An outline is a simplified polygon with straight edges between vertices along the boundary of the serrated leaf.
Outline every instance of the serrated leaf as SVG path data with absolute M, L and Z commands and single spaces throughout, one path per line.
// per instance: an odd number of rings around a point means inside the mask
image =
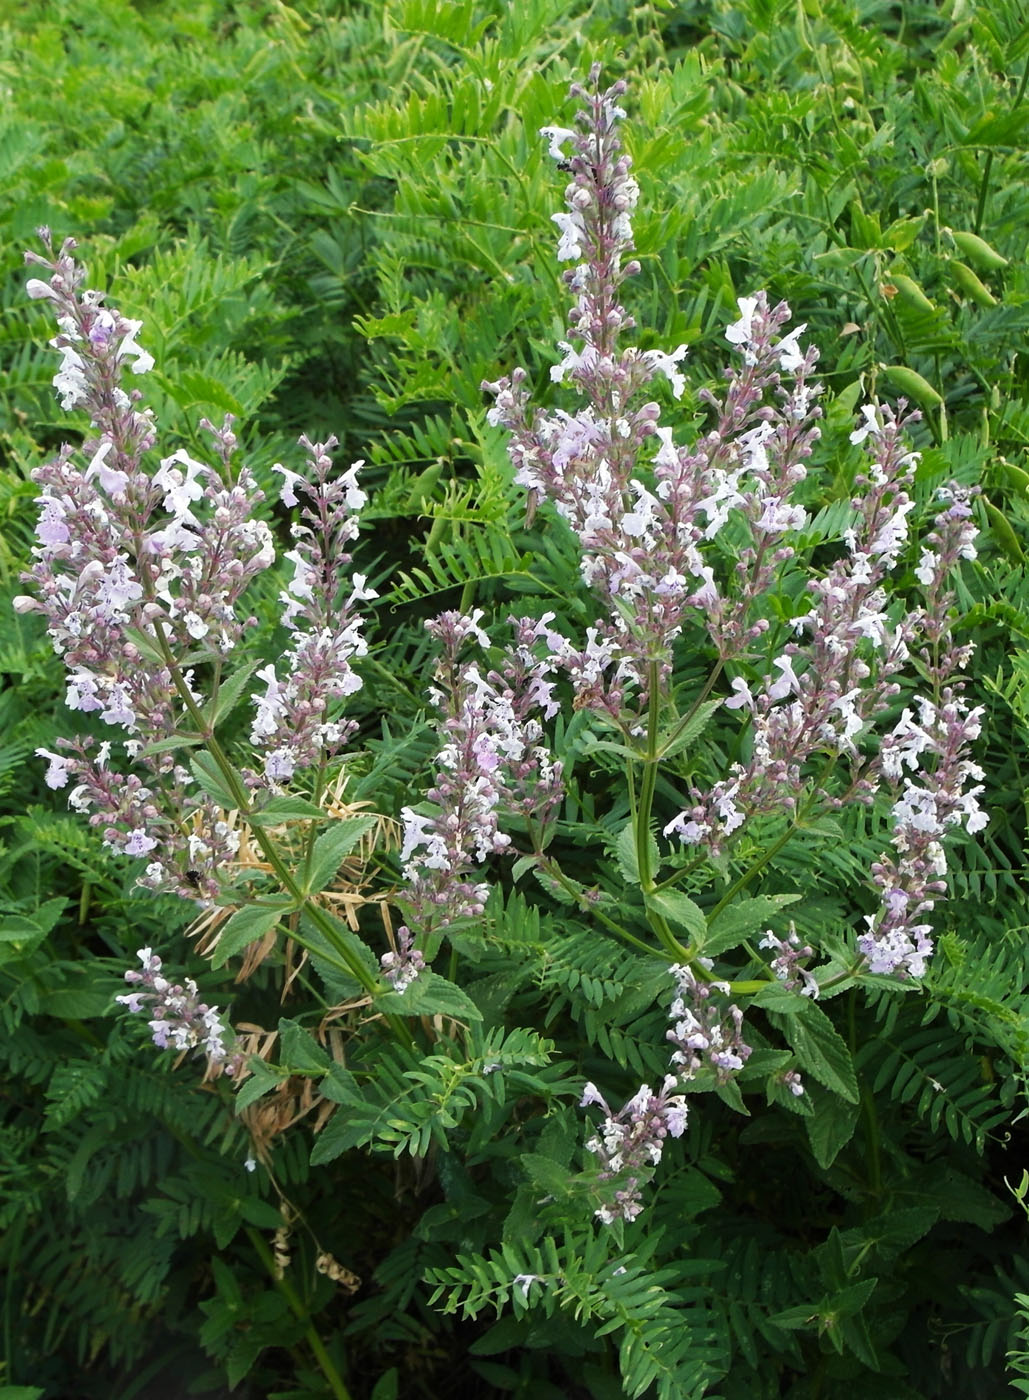
M 438 974 L 426 969 L 401 994 L 394 991 L 385 992 L 376 999 L 376 1006 L 380 1009 L 405 1015 L 446 1015 L 461 1021 L 482 1021 L 482 1015 L 477 1006 L 463 990 Z
M 746 1106 L 739 1086 L 734 1078 L 730 1078 L 721 1084 L 716 1079 L 712 1087 L 719 1098 L 729 1106 L 734 1111 L 745 1116 L 751 1116 Z
M 858 1106 L 834 1095 L 820 1093 L 812 1100 L 814 1111 L 805 1121 L 812 1152 L 818 1165 L 824 1169 L 828 1169 L 838 1154 L 854 1135 L 858 1116 Z M 805 1094 L 812 1095 L 812 1088 L 806 1085 Z
M 239 701 L 258 664 L 254 662 L 238 669 L 221 681 L 217 693 L 208 703 L 204 712 L 208 722 L 215 726 L 223 721 Z
M 290 821 L 326 819 L 326 812 L 315 804 L 298 796 L 280 795 L 271 797 L 258 811 L 251 813 L 248 819 L 252 826 L 274 826 Z
M 658 746 L 659 757 L 666 759 L 676 756 L 705 730 L 715 712 L 720 708 L 723 702 L 719 697 L 702 703 L 681 727 L 675 726 L 669 731 L 659 737 Z
M 590 745 L 588 750 L 591 755 L 597 752 L 603 752 L 612 753 L 633 762 L 643 762 L 643 756 L 636 750 L 624 744 L 607 740 L 594 740 Z
M 619 833 L 615 843 L 615 857 L 622 877 L 628 884 L 639 886 L 640 879 L 637 855 L 635 824 L 629 820 Z M 660 862 L 660 854 L 653 833 L 648 830 L 647 837 L 651 870 L 656 870 Z
M 258 1056 L 252 1056 L 248 1061 L 249 1076 L 241 1082 L 234 1099 L 234 1108 L 237 1115 L 264 1095 L 277 1087 L 287 1076 L 286 1072 L 273 1065 L 268 1064 Z
M 332 1063 L 319 1088 L 324 1098 L 339 1104 L 363 1102 L 363 1096 L 358 1082 L 354 1075 L 336 1062 Z
M 763 895 L 738 901 L 725 907 L 708 926 L 702 949 L 705 956 L 714 956 L 734 948 L 778 915 L 782 908 L 803 898 L 799 893 L 773 895 Z
M 367 1112 L 370 1106 L 366 1105 L 363 1113 L 335 1113 L 319 1134 L 311 1150 L 310 1161 L 312 1166 L 322 1165 L 334 1160 L 347 1150 L 367 1143 L 374 1134 L 377 1115 Z
M 209 752 L 203 751 L 190 760 L 190 768 L 196 781 L 203 791 L 221 807 L 228 811 L 238 810 L 237 801 L 219 767 Z M 245 791 L 241 776 L 233 769 L 233 773 L 241 790 Z
M 318 907 L 319 919 L 330 924 L 331 938 L 313 921 L 310 910 L 305 909 L 302 919 L 302 930 L 308 946 L 314 955 L 313 963 L 336 1000 L 344 1000 L 381 979 L 381 970 L 377 959 L 368 946 L 350 927 L 325 907 Z M 367 974 L 367 981 L 363 983 L 355 977 L 354 969 L 359 964 Z M 321 959 L 329 966 L 320 966 Z
M 144 757 L 152 756 L 171 751 L 195 747 L 204 742 L 203 736 L 186 734 L 178 735 L 147 744 L 139 751 L 139 756 Z
M 618 866 L 623 879 L 630 884 L 638 886 L 640 881 L 636 849 L 634 824 L 630 820 L 620 831 L 615 844 L 615 853 Z
M 770 980 L 753 996 L 751 1004 L 767 1011 L 793 1017 L 802 1014 L 806 1000 L 799 991 L 791 990 L 778 980 Z
M 537 1187 L 547 1195 L 558 1196 L 565 1194 L 571 1174 L 568 1170 L 553 1159 L 536 1153 L 523 1153 L 518 1156 L 518 1163 L 529 1176 Z
M 26 915 L 13 913 L 0 916 L 0 942 L 21 942 L 27 940 L 38 940 L 46 936 L 56 925 L 69 901 L 62 897 L 55 897 L 46 901 L 30 914 Z
M 318 893 L 326 887 L 336 875 L 345 856 L 351 852 L 365 834 L 375 826 L 377 818 L 371 815 L 343 819 L 336 822 L 315 841 L 306 882 L 306 892 L 310 894 Z
M 809 999 L 798 998 L 801 1004 L 797 1014 L 785 1017 L 772 1016 L 796 1054 L 800 1067 L 828 1088 L 853 1104 L 860 1102 L 856 1076 L 850 1051 L 826 1014 Z
M 308 1030 L 292 1019 L 280 1018 L 278 1025 L 279 1039 L 279 1056 L 282 1066 L 294 1074 L 314 1076 L 321 1076 L 329 1070 L 334 1062 L 329 1054 L 316 1041 Z
M 678 928 L 685 930 L 691 941 L 699 945 L 704 945 L 707 929 L 707 922 L 703 911 L 687 896 L 679 891 L 668 890 L 647 895 L 646 900 L 647 907 L 654 910 Z
M 220 931 L 217 944 L 211 958 L 211 965 L 216 968 L 223 966 L 227 960 L 275 927 L 290 908 L 290 903 L 284 900 L 276 905 L 250 904 L 234 913 Z
M 155 638 L 151 635 L 135 627 L 127 626 L 122 629 L 122 635 L 135 646 L 144 659 L 162 667 L 166 665 L 165 656 Z

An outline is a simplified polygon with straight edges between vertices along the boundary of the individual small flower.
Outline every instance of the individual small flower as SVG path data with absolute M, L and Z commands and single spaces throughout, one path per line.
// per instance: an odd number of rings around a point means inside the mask
M 35 755 L 49 759 L 49 765 L 45 778 L 47 786 L 53 789 L 60 789 L 67 785 L 72 767 L 72 760 L 66 755 L 55 754 L 43 748 L 36 748 Z
M 529 1273 L 514 1275 L 513 1285 L 520 1295 L 520 1300 L 523 1305 L 527 1304 L 530 1290 L 533 1284 L 542 1284 L 541 1276 Z

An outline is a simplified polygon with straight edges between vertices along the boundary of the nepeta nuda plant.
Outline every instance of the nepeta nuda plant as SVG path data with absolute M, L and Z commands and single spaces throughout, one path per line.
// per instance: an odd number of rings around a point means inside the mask
M 265 933 L 289 912 L 314 923 L 321 952 L 371 993 L 385 984 L 316 900 L 309 868 L 291 871 L 267 830 L 282 784 L 304 770 L 317 803 L 326 788 L 329 766 L 353 731 L 337 705 L 363 683 L 351 663 L 366 651 L 358 605 L 376 596 L 360 574 L 349 575 L 347 545 L 357 534 L 357 512 L 366 500 L 355 479 L 361 463 L 334 477 L 330 453 L 335 444 L 301 441 L 308 454 L 306 475 L 278 466 L 287 505 L 305 500 L 289 559 L 295 572 L 281 596 L 290 641 L 279 667 L 246 662 L 246 634 L 254 622 L 241 606 L 248 583 L 276 559 L 271 531 L 255 513 L 264 497 L 248 467 L 235 464 L 237 442 L 231 424 L 200 423 L 211 439 L 210 462 L 201 462 L 179 448 L 150 466 L 159 430 L 138 389 L 124 387 L 126 372 L 142 376 L 154 361 L 135 341 L 142 325 L 105 306 L 102 293 L 83 288 L 85 269 L 73 259 L 73 239 L 55 252 L 44 228 L 45 255 L 25 255 L 49 276 L 29 279 L 28 295 L 51 304 L 59 330 L 51 343 L 63 359 L 54 382 L 64 408 L 88 413 L 89 430 L 79 453 L 69 446 L 35 472 L 40 510 L 30 581 L 36 594 L 15 600 L 17 610 L 41 612 L 68 671 L 68 708 L 96 715 L 120 737 L 97 744 L 92 737 L 59 741 L 60 753 L 45 752 L 50 787 L 72 786 L 68 803 L 100 829 L 110 849 L 148 861 L 140 885 L 208 903 L 218 898 L 241 844 L 237 816 L 253 821 L 253 838 L 279 886 L 255 901 Z M 265 689 L 256 693 L 250 737 L 260 766 L 236 771 L 216 736 L 216 728 L 240 698 L 254 673 Z M 310 940 L 293 922 L 292 935 L 305 948 Z M 250 891 L 244 885 L 230 902 L 245 902 Z M 349 847 L 339 842 L 337 864 Z M 299 816 L 287 805 L 283 820 Z
M 541 664 L 566 676 L 575 704 L 617 730 L 627 759 L 632 867 L 651 934 L 674 959 L 679 991 L 673 1072 L 661 1093 L 692 1077 L 705 1054 L 716 1084 L 741 1071 L 750 1052 L 742 1037 L 743 1012 L 734 1003 L 711 1025 L 706 997 L 758 995 L 770 977 L 810 998 L 868 973 L 920 977 L 933 947 L 926 915 L 945 891 L 943 838 L 953 826 L 975 833 L 987 822 L 976 801 L 982 772 L 967 757 L 981 718 L 960 699 L 958 673 L 970 652 L 951 641 L 949 575 L 960 559 L 975 559 L 970 492 L 949 485 L 915 573 L 923 600 L 910 606 L 894 586 L 915 505 L 910 490 L 918 457 L 905 443 L 904 430 L 918 415 L 867 404 L 850 440 L 867 454 L 837 561 L 804 581 L 811 605 L 797 612 L 789 642 L 770 624 L 769 596 L 788 589 L 803 564 L 792 542 L 808 521 L 800 493 L 821 428 L 815 348 L 804 347 L 784 302 L 772 307 L 763 292 L 739 299 L 739 318 L 725 333 L 737 356 L 721 395 L 702 388 L 710 426 L 682 447 L 645 389 L 660 374 L 682 395 L 684 345 L 669 353 L 623 348 L 620 337 L 633 323 L 620 301 L 623 283 L 636 272 L 630 221 L 639 193 L 617 135 L 623 83 L 601 92 L 594 68 L 574 129 L 544 128 L 552 154 L 570 174 L 557 257 L 576 264 L 564 277 L 575 298 L 561 360 L 550 376 L 579 392 L 578 411 L 533 407 L 524 369 L 485 387 L 496 399 L 489 418 L 510 431 L 509 455 L 532 506 L 549 501 L 579 539 L 582 577 L 600 605 L 584 647 L 540 624 Z M 799 826 L 854 801 L 871 804 L 883 786 L 892 795 L 892 846 L 868 873 L 882 896 L 879 913 L 865 916 L 846 960 L 813 972 L 795 967 L 816 950 L 768 931 L 760 944 L 778 954 L 767 966 L 740 936 L 748 962 L 722 978 L 703 952 L 709 929 L 725 911 L 741 913 L 741 894 Z M 688 865 L 654 841 L 656 777 L 720 706 L 739 715 L 743 757 L 707 786 L 689 781 L 682 810 L 661 826 L 690 858 Z M 706 685 L 682 707 L 672 687 L 676 648 L 703 632 L 715 659 Z M 786 827 L 734 880 L 725 875 L 736 841 L 764 816 Z M 689 876 L 702 886 L 704 864 L 729 885 L 704 911 L 673 889 Z M 604 1153 L 652 1100 L 644 1086 L 590 1149 Z M 885 720 L 913 665 L 930 690 L 892 724 Z M 636 1175 L 599 1213 L 630 1218 L 637 1212 Z M 795 1099 L 804 1093 L 799 1075 L 788 1068 L 778 1081 Z M 538 843 L 533 854 L 540 870 L 561 877 Z M 583 1103 L 603 1102 L 591 1087 Z
M 157 427 L 121 379 L 150 367 L 135 324 L 104 308 L 65 245 L 28 290 L 57 311 L 62 366 L 55 380 L 66 407 L 85 407 L 93 430 L 78 466 L 71 448 L 36 473 L 41 513 L 28 608 L 41 609 L 69 671 L 68 703 L 127 733 L 116 766 L 112 744 L 79 740 L 48 756 L 52 786 L 75 780 L 71 798 L 116 850 L 148 859 L 143 884 L 206 899 L 251 900 L 228 925 L 234 951 L 291 917 L 296 940 L 353 977 L 369 1002 L 385 995 L 393 1034 L 412 1039 L 398 1012 L 414 989 L 443 983 L 427 971 L 445 938 L 477 936 L 488 945 L 491 873 L 535 874 L 548 897 L 572 906 L 598 933 L 666 960 L 668 1065 L 659 1092 L 645 1084 L 617 1111 L 591 1083 L 581 1102 L 604 1110 L 587 1185 L 602 1222 L 633 1221 L 666 1140 L 685 1131 L 688 1095 L 710 1089 L 737 1107 L 756 1079 L 780 1105 L 810 1114 L 802 1071 L 836 1092 L 841 1081 L 811 1042 L 840 1039 L 816 1001 L 865 978 L 917 979 L 933 949 L 928 914 L 945 892 L 947 832 L 982 829 L 980 770 L 967 756 L 981 719 L 962 699 L 960 674 L 970 650 L 953 642 L 951 572 L 975 553 L 970 491 L 948 485 L 912 575 L 905 574 L 917 456 L 905 441 L 916 414 L 867 403 L 849 440 L 866 455 L 833 562 L 813 568 L 803 543 L 805 479 L 822 430 L 816 351 L 763 292 L 741 298 L 725 337 L 735 357 L 720 392 L 698 391 L 708 420 L 681 445 L 647 389 L 659 377 L 681 398 L 686 350 L 640 350 L 622 343 L 633 322 L 619 298 L 633 273 L 631 216 L 640 194 L 617 135 L 623 83 L 602 91 L 594 68 L 574 130 L 548 126 L 543 133 L 569 179 L 558 251 L 574 301 L 552 380 L 580 396 L 576 411 L 533 405 L 524 369 L 491 385 L 490 423 L 508 429 L 510 457 L 531 509 L 552 510 L 574 535 L 595 620 L 578 639 L 559 631 L 554 613 L 511 619 L 507 644 L 493 645 L 482 611 L 444 613 L 428 624 L 440 655 L 430 695 L 440 740 L 432 786 L 402 809 L 401 885 L 390 896 L 406 918 L 380 962 L 316 900 L 356 835 L 325 833 L 295 870 L 271 837 L 272 818 L 311 820 L 352 731 L 339 706 L 360 684 L 363 604 L 376 596 L 347 566 L 363 498 L 354 468 L 335 476 L 328 444 L 309 443 L 306 473 L 281 468 L 285 504 L 304 503 L 282 615 L 293 639 L 280 665 L 246 664 L 245 585 L 274 559 L 269 531 L 253 514 L 262 497 L 246 467 L 235 468 L 232 426 L 212 427 L 213 466 L 176 451 L 146 470 Z M 867 873 L 878 911 L 853 910 L 847 940 L 767 927 L 796 893 L 753 898 L 754 885 L 792 835 L 849 804 L 888 805 L 889 845 Z M 563 707 L 580 712 L 623 767 L 629 816 L 615 842 L 623 888 L 571 878 L 561 863 L 562 808 L 577 752 L 560 752 L 547 733 Z M 236 770 L 218 741 L 216 724 L 256 672 L 252 767 Z M 251 826 L 275 888 L 229 888 L 238 837 L 235 812 Z M 712 658 L 706 682 L 684 698 L 675 673 L 685 650 Z M 765 1011 L 791 1048 L 773 1046 L 749 1006 Z M 677 787 L 680 810 L 658 804 L 659 776 Z M 302 772 L 314 804 L 280 791 Z M 704 744 L 715 716 L 730 744 Z

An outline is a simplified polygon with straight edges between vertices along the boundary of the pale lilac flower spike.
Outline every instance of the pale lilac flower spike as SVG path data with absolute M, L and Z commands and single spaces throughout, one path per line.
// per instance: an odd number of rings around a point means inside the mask
M 143 971 L 128 970 L 124 975 L 126 982 L 138 985 L 140 990 L 115 997 L 116 1001 L 134 1013 L 147 1009 L 151 1012 L 150 1027 L 154 1044 L 162 1049 L 169 1048 L 179 1051 L 198 1050 L 205 1054 L 216 1073 L 231 1077 L 238 1073 L 243 1057 L 227 1047 L 220 1013 L 200 1000 L 197 985 L 192 979 L 186 979 L 184 985 L 174 985 L 163 975 L 161 958 L 147 946 L 137 952 Z

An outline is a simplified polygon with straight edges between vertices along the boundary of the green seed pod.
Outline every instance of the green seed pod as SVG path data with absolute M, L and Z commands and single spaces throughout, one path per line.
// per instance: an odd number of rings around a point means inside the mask
M 972 263 L 986 271 L 998 270 L 1007 266 L 1009 260 L 999 253 L 978 235 L 970 232 L 951 230 L 951 237 L 958 250 Z
M 934 312 L 936 308 L 926 295 L 918 283 L 905 274 L 890 272 L 890 281 L 895 288 L 899 298 L 910 305 L 923 311 Z
M 951 261 L 949 265 L 955 286 L 965 296 L 981 307 L 988 308 L 998 306 L 997 300 L 976 274 L 962 262 Z
M 882 366 L 882 373 L 896 390 L 926 409 L 938 407 L 943 401 L 941 396 L 931 384 L 918 373 L 906 366 Z

